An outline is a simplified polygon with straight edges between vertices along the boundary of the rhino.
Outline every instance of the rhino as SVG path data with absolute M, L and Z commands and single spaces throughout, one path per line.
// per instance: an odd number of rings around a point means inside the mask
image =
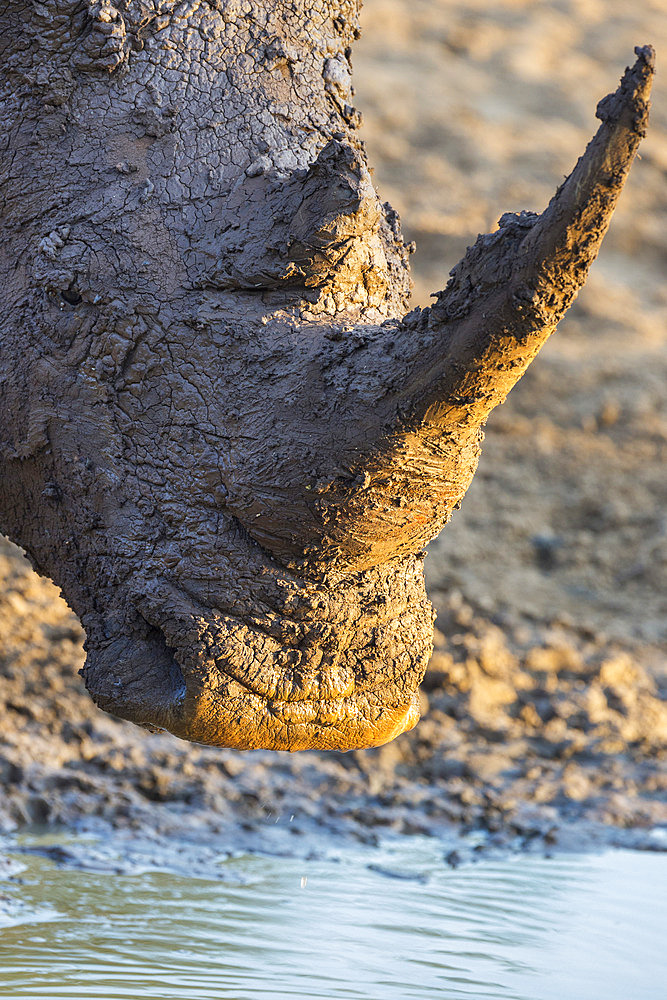
M 495 232 L 477 238 L 429 308 L 410 309 L 409 253 L 397 214 L 374 190 L 352 99 L 350 50 L 359 33 L 358 0 L 5 0 L 0 11 L 0 104 L 4 126 L 0 165 L 0 529 L 26 550 L 36 570 L 54 580 L 86 629 L 85 684 L 101 709 L 147 728 L 219 747 L 346 750 L 383 744 L 417 723 L 418 689 L 432 649 L 433 613 L 424 588 L 423 550 L 458 508 L 476 470 L 486 418 L 525 371 L 585 282 L 646 126 L 655 55 L 649 45 L 635 50 L 636 61 L 597 109 L 599 130 L 544 212 L 502 215 Z

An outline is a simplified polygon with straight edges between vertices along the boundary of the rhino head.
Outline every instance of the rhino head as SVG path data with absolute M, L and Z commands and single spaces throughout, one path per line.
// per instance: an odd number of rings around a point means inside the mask
M 261 1 L 45 0 L 39 4 L 10 0 L 0 13 L 1 108 L 7 131 L 0 168 L 2 208 L 0 351 L 0 525 L 60 587 L 87 630 L 85 681 L 97 704 L 118 716 L 201 743 L 240 748 L 341 749 L 379 745 L 417 723 L 418 688 L 431 651 L 433 615 L 423 586 L 423 549 L 459 505 L 476 469 L 484 421 L 525 370 L 585 281 L 647 122 L 653 54 L 647 46 L 597 113 L 603 124 L 543 214 L 505 215 L 495 233 L 478 238 L 429 309 L 408 311 L 409 269 L 398 217 L 374 192 L 351 100 L 349 49 L 358 32 L 356 3 L 299 0 L 284 8 Z

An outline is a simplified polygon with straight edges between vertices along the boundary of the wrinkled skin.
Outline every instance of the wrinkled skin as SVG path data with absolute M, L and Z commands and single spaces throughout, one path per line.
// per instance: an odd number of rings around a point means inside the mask
M 397 215 L 377 198 L 357 131 L 360 119 L 351 102 L 349 48 L 357 34 L 358 3 L 297 0 L 277 7 L 254 0 L 64 0 L 9 0 L 0 11 L 3 139 L 0 187 L 2 214 L 0 353 L 0 528 L 25 547 L 38 570 L 56 580 L 87 631 L 86 684 L 100 707 L 135 722 L 222 747 L 349 748 L 382 744 L 418 721 L 417 690 L 431 650 L 432 614 L 423 583 L 423 548 L 457 508 L 476 468 L 484 420 L 529 365 L 584 281 L 646 126 L 653 55 L 644 48 L 616 94 L 600 103 L 600 131 L 543 215 L 503 216 L 498 232 L 477 240 L 430 309 L 406 313 L 411 282 Z

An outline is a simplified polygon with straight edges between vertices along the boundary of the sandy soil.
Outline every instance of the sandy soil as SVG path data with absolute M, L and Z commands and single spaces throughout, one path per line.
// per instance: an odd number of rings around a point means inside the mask
M 588 286 L 540 358 L 490 421 L 480 470 L 459 514 L 431 547 L 428 568 L 431 593 L 438 612 L 437 646 L 424 687 L 424 718 L 416 730 L 382 749 L 345 755 L 240 753 L 193 747 L 167 735 L 152 736 L 95 710 L 77 673 L 83 660 L 81 628 L 50 583 L 34 575 L 13 545 L 0 543 L 0 830 L 31 822 L 99 823 L 162 834 L 215 832 L 258 844 L 279 824 L 293 845 L 311 828 L 373 841 L 378 827 L 399 833 L 485 830 L 487 845 L 539 848 L 593 840 L 656 847 L 649 828 L 667 822 L 667 660 L 665 656 L 667 507 L 665 386 L 667 382 L 667 77 L 658 76 L 651 130 Z M 381 193 L 401 212 L 408 237 L 415 240 L 415 302 L 425 304 L 477 233 L 492 230 L 503 211 L 542 208 L 595 129 L 596 100 L 614 88 L 635 44 L 651 43 L 667 59 L 667 14 L 662 0 L 629 5 L 623 0 L 495 0 L 366 0 L 364 37 L 355 54 L 357 100 L 365 116 L 367 142 Z

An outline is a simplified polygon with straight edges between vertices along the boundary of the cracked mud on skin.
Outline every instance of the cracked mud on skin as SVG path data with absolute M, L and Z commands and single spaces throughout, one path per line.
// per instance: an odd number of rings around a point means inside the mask
M 646 127 L 654 53 L 645 46 L 613 95 L 599 104 L 600 131 L 543 214 L 503 215 L 498 232 L 478 238 L 431 307 L 406 313 L 411 281 L 398 216 L 374 191 L 351 100 L 350 47 L 358 33 L 358 5 L 346 2 L 241 9 L 206 4 L 47 2 L 34 9 L 13 0 L 1 12 L 4 119 L 9 127 L 2 182 L 3 208 L 0 525 L 61 588 L 87 631 L 85 682 L 100 707 L 132 721 L 217 747 L 352 749 L 384 743 L 417 722 L 418 688 L 431 653 L 433 615 L 423 586 L 423 549 L 459 505 L 477 467 L 484 420 L 530 364 L 585 280 Z

